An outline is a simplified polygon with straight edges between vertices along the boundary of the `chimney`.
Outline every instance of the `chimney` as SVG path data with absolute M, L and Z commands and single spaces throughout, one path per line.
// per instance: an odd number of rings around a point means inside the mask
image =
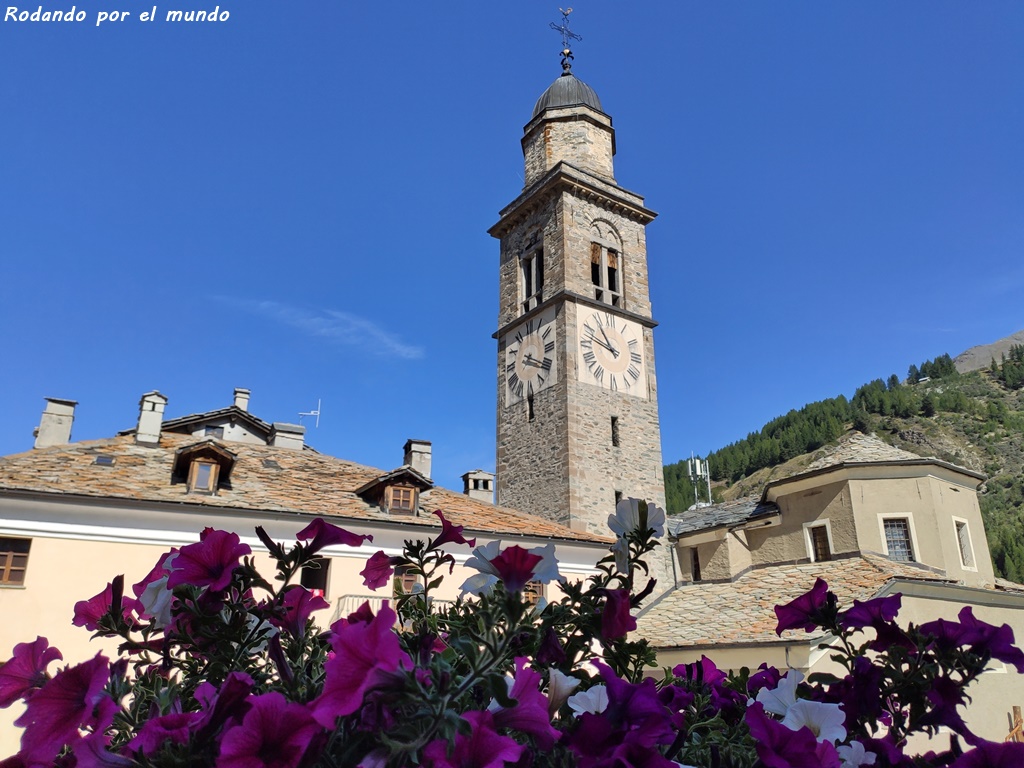
M 39 426 L 35 431 L 35 448 L 42 448 L 54 445 L 61 445 L 70 442 L 71 431 L 74 418 L 74 413 L 77 401 L 54 398 L 45 398 L 47 404 L 42 414 Z
M 250 390 L 243 388 L 234 388 L 234 406 L 243 411 L 247 411 L 250 397 Z
M 410 439 L 405 443 L 404 450 L 404 457 L 403 464 L 410 466 L 426 478 L 431 480 L 431 466 L 432 450 L 430 441 Z
M 269 442 L 271 446 L 294 450 L 302 450 L 304 446 L 304 439 L 305 427 L 300 425 L 291 424 L 279 422 L 274 422 L 272 426 Z
M 159 444 L 161 428 L 164 410 L 169 399 L 157 391 L 153 391 L 143 395 L 140 400 L 140 411 L 136 434 L 136 444 L 155 446 Z
M 493 504 L 494 474 L 478 469 L 466 473 L 462 475 L 464 485 L 464 489 L 463 493 L 471 498 L 487 503 Z

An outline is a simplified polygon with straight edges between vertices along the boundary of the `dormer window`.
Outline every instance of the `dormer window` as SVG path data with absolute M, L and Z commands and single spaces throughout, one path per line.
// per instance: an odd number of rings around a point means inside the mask
M 189 493 L 214 494 L 227 483 L 237 456 L 211 440 L 205 440 L 178 450 L 175 458 L 173 482 L 186 482 Z
M 401 514 L 412 515 L 416 512 L 418 497 L 418 493 L 417 489 L 411 486 L 392 486 L 388 488 L 387 494 L 389 511 L 394 514 Z
M 190 469 L 188 484 L 190 492 L 213 493 L 216 491 L 219 472 L 219 465 L 212 461 L 197 459 L 192 462 Z

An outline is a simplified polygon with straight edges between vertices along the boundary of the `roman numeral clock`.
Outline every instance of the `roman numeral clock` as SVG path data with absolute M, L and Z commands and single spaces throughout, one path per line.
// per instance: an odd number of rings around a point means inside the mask
M 556 334 L 553 310 L 549 310 L 531 319 L 509 332 L 505 337 L 505 397 L 507 406 L 518 403 L 557 382 L 557 369 L 555 365 L 556 345 Z
M 577 332 L 581 364 L 579 372 L 580 380 L 603 387 L 614 392 L 621 392 L 646 399 L 647 391 L 642 341 L 643 337 L 642 329 L 636 322 L 599 310 L 588 310 L 581 305 L 577 320 Z

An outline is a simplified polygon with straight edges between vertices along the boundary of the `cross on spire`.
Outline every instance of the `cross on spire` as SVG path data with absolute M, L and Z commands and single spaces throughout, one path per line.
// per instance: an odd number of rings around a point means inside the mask
M 575 40 L 582 41 L 582 36 L 571 31 L 569 27 L 569 16 L 573 9 L 571 7 L 564 9 L 558 8 L 562 15 L 562 21 L 560 25 L 554 22 L 549 23 L 550 28 L 560 33 L 562 37 L 563 49 L 561 54 L 563 70 L 568 73 L 571 68 L 571 60 L 574 58 L 570 47 L 570 40 Z

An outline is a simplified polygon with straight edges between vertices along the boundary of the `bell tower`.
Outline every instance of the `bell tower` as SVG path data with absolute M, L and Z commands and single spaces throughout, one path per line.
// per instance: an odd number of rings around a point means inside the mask
M 488 232 L 500 241 L 497 397 L 497 501 L 581 529 L 607 533 L 606 521 L 619 498 L 640 497 L 665 507 L 651 308 L 644 227 L 657 215 L 645 207 L 643 198 L 619 186 L 614 177 L 615 132 L 595 91 L 571 73 L 572 54 L 565 45 L 562 75 L 541 95 L 524 130 L 525 185 L 520 195 L 500 212 L 500 220 Z

